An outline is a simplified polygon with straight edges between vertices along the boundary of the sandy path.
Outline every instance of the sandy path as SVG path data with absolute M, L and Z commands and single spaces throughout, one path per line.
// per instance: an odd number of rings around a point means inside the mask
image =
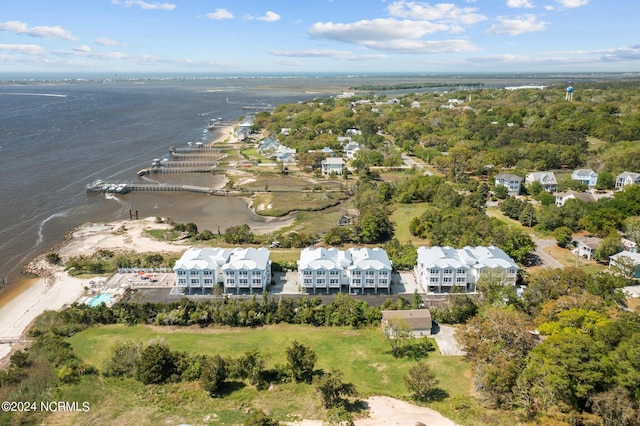
M 427 426 L 458 426 L 454 422 L 432 409 L 418 406 L 393 398 L 381 396 L 367 398 L 366 403 L 369 408 L 369 418 L 361 419 L 355 421 L 355 426 L 414 426 L 421 423 Z M 303 420 L 299 422 L 286 423 L 291 426 L 322 426 L 323 422 L 319 420 Z

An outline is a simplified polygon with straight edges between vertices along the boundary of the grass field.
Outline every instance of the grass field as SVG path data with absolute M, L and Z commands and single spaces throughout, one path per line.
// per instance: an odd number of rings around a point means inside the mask
M 401 378 L 415 361 L 394 358 L 390 352 L 390 347 L 379 328 L 356 330 L 345 328 L 321 328 L 291 325 L 277 325 L 252 329 L 242 328 L 180 328 L 114 325 L 90 328 L 73 336 L 69 339 L 77 355 L 86 362 L 100 369 L 116 342 L 126 340 L 146 343 L 153 339 L 162 339 L 174 350 L 213 355 L 218 354 L 235 357 L 256 348 L 266 355 L 268 367 L 286 364 L 285 348 L 295 339 L 311 347 L 317 354 L 316 370 L 338 368 L 344 373 L 344 381 L 354 383 L 361 397 L 383 395 L 405 399 L 409 397 Z M 161 419 L 171 418 L 176 423 L 184 422 L 202 424 L 205 417 L 215 415 L 215 424 L 233 424 L 242 420 L 250 408 L 260 408 L 283 420 L 291 419 L 292 413 L 304 418 L 321 418 L 323 413 L 312 387 L 304 384 L 279 383 L 269 391 L 260 391 L 243 383 L 229 383 L 222 398 L 210 398 L 194 383 L 171 384 L 162 386 L 144 386 L 133 380 L 117 380 L 100 377 L 64 387 L 64 397 L 76 397 L 96 405 L 97 416 L 104 411 L 105 421 L 100 424 L 125 424 L 135 412 L 137 425 L 156 424 Z M 430 354 L 427 361 L 433 368 L 440 381 L 440 386 L 449 396 L 432 406 L 452 418 L 465 418 L 470 410 L 479 411 L 477 402 L 469 397 L 472 385 L 470 367 L 462 357 L 444 357 L 436 351 Z M 463 424 L 484 424 L 471 421 Z
M 411 204 L 396 204 L 393 212 L 391 216 L 391 220 L 394 225 L 394 235 L 402 244 L 408 241 L 412 241 L 413 243 L 425 245 L 426 241 L 418 237 L 413 236 L 409 231 L 409 226 L 410 222 L 414 217 L 419 216 L 423 213 L 428 203 L 415 203 Z

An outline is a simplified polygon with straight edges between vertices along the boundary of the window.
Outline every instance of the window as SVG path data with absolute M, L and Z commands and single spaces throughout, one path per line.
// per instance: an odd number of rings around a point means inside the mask
M 466 281 L 465 277 L 456 277 L 456 283 L 465 283 Z
M 352 282 L 352 284 L 356 284 L 357 285 L 361 284 L 361 279 L 353 279 Z
M 323 285 L 327 282 L 326 281 L 324 278 L 320 278 L 316 280 L 316 283 L 319 285 Z
M 233 276 L 235 275 L 235 271 L 231 270 L 226 270 L 225 273 L 226 276 Z
M 439 270 L 437 269 L 430 269 L 429 272 L 430 274 L 435 275 L 439 274 Z
M 252 273 L 253 276 L 260 276 L 262 272 L 263 271 L 257 270 L 253 270 Z
M 443 282 L 444 284 L 451 283 L 452 281 L 451 277 L 445 277 L 444 279 L 443 277 Z
M 235 279 L 231 278 L 233 279 L 228 279 L 227 278 L 226 283 L 229 284 L 235 285 Z
M 186 275 L 186 271 L 184 270 L 177 270 L 177 275 L 180 276 Z
M 385 277 L 388 275 L 388 271 L 384 270 L 380 271 L 379 270 L 379 275 L 381 276 L 385 276 Z
M 334 285 L 339 283 L 339 280 L 337 279 L 330 279 L 330 284 Z
M 310 270 L 304 270 L 303 273 L 304 276 L 310 276 L 312 275 L 312 271 Z
M 386 279 L 379 279 L 379 285 L 384 286 L 386 286 L 388 284 L 388 280 Z
M 248 275 L 248 271 L 246 270 L 239 270 L 238 273 L 239 276 L 246 276 Z
M 365 274 L 367 276 L 375 276 L 375 271 L 366 271 Z
M 325 275 L 325 271 L 323 270 L 319 270 L 317 271 L 316 272 L 316 276 L 323 276 Z
M 203 273 L 204 276 L 210 276 L 212 275 L 212 271 L 210 270 L 204 270 Z
M 462 269 L 459 269 L 455 272 L 459 275 L 463 275 L 466 274 L 466 270 L 461 268 Z
M 197 285 L 199 284 L 199 280 L 196 278 L 192 278 L 190 281 L 191 284 L 193 285 Z
M 198 275 L 199 275 L 199 271 L 197 270 L 190 270 L 190 274 L 191 276 Z
M 337 270 L 331 270 L 330 273 L 331 276 L 337 276 L 341 273 Z
M 204 284 L 212 284 L 212 279 L 205 278 L 204 280 Z
M 239 284 L 248 284 L 248 279 L 244 278 L 245 279 L 240 278 L 242 279 L 239 279 Z
M 178 284 L 185 285 L 186 285 L 187 281 L 185 278 L 179 278 L 178 280 Z
M 444 270 L 444 274 L 452 274 L 453 272 L 453 270 L 448 268 Z
M 312 279 L 304 279 L 304 281 L 303 281 L 305 285 L 312 284 Z
M 373 279 L 366 279 L 365 282 L 366 285 L 373 285 L 375 282 L 375 280 Z
M 353 270 L 352 273 L 353 276 L 359 276 L 361 275 L 361 271 L 359 270 Z
M 437 277 L 431 277 L 430 280 L 431 283 L 437 283 L 439 282 L 439 278 Z

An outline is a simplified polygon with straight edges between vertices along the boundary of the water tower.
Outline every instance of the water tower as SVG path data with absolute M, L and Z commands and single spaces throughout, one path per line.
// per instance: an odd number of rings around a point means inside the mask
M 565 99 L 568 101 L 572 101 L 573 96 L 573 92 L 574 90 L 572 86 L 569 86 L 566 90 L 566 95 Z

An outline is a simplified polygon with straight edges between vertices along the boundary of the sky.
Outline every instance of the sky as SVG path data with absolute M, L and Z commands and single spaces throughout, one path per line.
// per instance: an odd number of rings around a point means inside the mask
M 384 72 L 430 73 L 536 72 L 640 72 L 640 32 L 637 28 L 640 5 L 638 0 L 464 0 L 442 2 L 375 0 L 7 0 L 3 0 L 0 10 L 0 72 L 11 73 L 55 72 L 94 73 L 168 73 L 183 72 L 203 74 L 278 73 L 320 73 L 327 72 L 360 74 Z

